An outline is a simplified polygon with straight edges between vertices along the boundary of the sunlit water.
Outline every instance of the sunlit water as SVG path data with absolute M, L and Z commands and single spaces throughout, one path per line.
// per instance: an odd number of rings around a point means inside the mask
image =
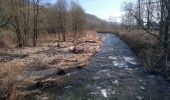
M 47 97 L 50 97 L 50 99 L 55 100 L 170 100 L 170 86 L 168 82 L 167 82 L 160 76 L 149 74 L 139 61 L 134 54 L 127 45 L 116 36 L 112 34 L 106 34 L 104 39 L 104 43 L 101 51 L 98 53 L 96 55 L 91 62 L 87 67 L 81 70 L 75 71 L 66 75 L 65 77 L 67 82 L 61 86 L 59 86 L 53 87 L 44 91 L 42 95 L 35 97 L 38 99 L 47 99 Z

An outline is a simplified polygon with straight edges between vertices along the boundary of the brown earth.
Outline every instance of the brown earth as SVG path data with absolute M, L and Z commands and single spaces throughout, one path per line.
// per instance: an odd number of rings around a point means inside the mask
M 35 87 L 30 92 L 35 94 L 35 89 L 42 89 L 50 86 L 57 85 L 61 84 L 63 79 L 61 75 L 65 74 L 72 70 L 73 69 L 79 69 L 84 67 L 89 64 L 90 59 L 94 56 L 93 55 L 100 50 L 102 43 L 102 35 L 96 34 L 96 32 L 91 31 L 87 31 L 85 36 L 79 39 L 76 45 L 72 42 L 70 41 L 64 42 L 60 42 L 60 47 L 58 47 L 58 42 L 54 41 L 49 42 L 40 44 L 36 47 L 15 48 L 9 49 L 1 49 L 0 56 L 0 67 L 1 71 L 0 73 L 1 85 L 0 83 L 1 88 L 8 88 L 12 85 L 13 87 L 15 84 L 15 91 L 17 90 L 16 87 L 17 88 L 21 91 L 22 88 L 22 91 L 31 87 Z M 25 92 L 19 93 L 22 94 L 27 95 L 31 93 L 29 92 Z M 4 84 L 12 82 L 14 83 L 7 85 Z M 10 80 L 12 79 L 13 81 Z

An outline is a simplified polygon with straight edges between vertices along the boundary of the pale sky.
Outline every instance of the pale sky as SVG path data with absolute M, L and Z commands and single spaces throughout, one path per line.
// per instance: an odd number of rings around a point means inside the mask
M 133 1 L 131 0 L 74 0 L 76 1 L 83 7 L 86 13 L 92 14 L 102 19 L 108 20 L 111 17 L 115 18 L 118 21 L 122 20 L 120 18 L 123 12 L 122 11 L 121 7 L 124 2 Z M 49 0 L 52 2 L 57 1 L 55 0 Z

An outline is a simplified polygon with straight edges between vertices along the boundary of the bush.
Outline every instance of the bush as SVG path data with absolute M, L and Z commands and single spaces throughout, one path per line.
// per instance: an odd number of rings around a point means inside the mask
M 15 33 L 9 30 L 2 30 L 1 28 L 0 33 L 0 48 L 8 47 L 12 47 L 16 46 L 17 39 Z
M 0 77 L 1 75 L 0 80 L 0 88 L 3 88 L 3 91 L 7 91 L 7 97 L 4 97 L 8 99 L 6 100 L 20 100 L 20 97 L 19 92 L 16 87 L 17 84 L 16 83 L 18 79 L 18 77 L 21 73 L 25 67 L 25 65 L 21 63 L 4 63 L 6 64 L 0 63 Z

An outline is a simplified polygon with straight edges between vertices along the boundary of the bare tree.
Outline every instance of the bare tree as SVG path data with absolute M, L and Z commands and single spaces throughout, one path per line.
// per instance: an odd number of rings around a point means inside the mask
M 77 2 L 72 1 L 71 4 L 70 12 L 71 28 L 73 35 L 74 41 L 73 39 L 74 45 L 74 47 L 73 52 L 77 53 L 78 52 L 76 48 L 77 42 L 80 37 L 84 34 L 83 32 L 85 24 L 86 24 L 85 13 L 81 6 L 76 3 Z
M 26 35 L 28 34 L 29 20 L 29 2 L 31 1 L 27 0 L 3 0 L 3 5 L 5 6 L 3 6 L 5 10 L 6 18 L 7 16 L 6 21 L 0 26 L 2 27 L 7 26 L 5 25 L 9 24 L 11 25 L 13 29 L 12 30 L 16 33 L 18 41 L 18 47 L 23 47 L 27 45 L 26 40 L 27 36 Z
M 59 30 L 59 33 L 62 33 L 63 41 L 66 41 L 66 34 L 67 20 L 68 15 L 67 8 L 67 4 L 66 0 L 58 0 L 56 4 L 55 3 L 55 7 L 54 7 L 57 13 L 58 25 L 57 29 Z
M 5 4 L 3 0 L 0 0 L 0 28 L 1 28 L 8 24 L 8 23 L 10 19 L 11 18 L 6 18 L 5 12 L 6 14 L 4 7 Z
M 15 33 L 17 34 L 18 42 L 18 44 L 19 42 L 18 47 L 23 47 L 24 46 L 23 41 L 23 37 L 22 28 L 21 24 L 22 26 L 21 21 L 21 6 L 22 8 L 21 2 L 23 1 L 19 0 L 14 0 L 10 1 L 11 6 L 10 4 L 11 8 L 10 11 L 12 18 L 11 23 L 14 28 Z
M 150 13 L 151 9 L 150 11 L 151 7 L 150 9 L 151 5 L 151 0 L 146 0 L 147 3 L 148 1 L 147 8 L 147 28 L 150 29 Z
M 22 1 L 23 3 L 23 13 L 22 11 L 23 17 L 23 26 L 24 38 L 23 36 L 24 39 L 23 40 L 24 46 L 27 46 L 27 35 L 29 34 L 30 30 L 30 25 L 29 27 L 30 21 L 30 1 L 28 0 L 24 0 Z
M 2 9 L 2 0 L 0 0 L 0 27 L 2 23 L 3 10 Z
M 71 7 L 70 12 L 71 16 L 70 20 L 71 18 L 71 25 L 74 38 L 74 41 L 78 41 L 76 40 L 84 33 L 82 32 L 84 29 L 84 27 L 86 23 L 85 14 L 84 10 L 81 8 L 82 7 L 75 2 L 73 0 L 71 3 Z
M 48 29 L 46 30 L 50 33 L 58 33 L 59 40 L 60 42 L 60 33 L 61 33 L 63 41 L 66 41 L 68 31 L 73 31 L 75 37 L 74 37 L 76 41 L 82 35 L 86 22 L 86 16 L 84 10 L 81 8 L 82 7 L 75 2 L 71 4 L 71 8 L 67 5 L 70 4 L 67 0 L 57 0 L 57 3 L 49 7 L 43 5 L 43 0 L 2 0 L 4 6 L 3 7 L 5 10 L 5 19 L 1 24 L 0 22 L 0 27 L 3 27 L 8 25 L 10 29 L 14 31 L 16 34 L 18 42 L 18 47 L 22 47 L 27 46 L 30 38 L 31 37 L 33 45 L 34 46 L 38 45 L 37 44 L 38 35 L 42 32 L 43 29 Z M 46 21 L 42 20 L 44 17 Z M 43 22 L 43 25 L 39 24 Z M 45 13 L 41 14 L 43 13 L 41 12 L 47 12 Z
M 38 0 L 33 0 L 33 46 L 36 46 L 37 45 L 37 41 L 39 30 L 38 31 L 39 19 L 39 11 L 40 1 Z
M 163 70 L 167 71 L 168 66 L 169 66 L 167 62 L 168 62 L 169 55 L 170 43 L 170 1 L 168 0 L 145 0 L 145 2 L 140 2 L 143 0 L 138 0 L 137 4 L 133 4 L 138 8 L 140 8 L 137 12 L 141 12 L 140 11 L 141 7 L 144 7 L 143 14 L 145 14 L 146 15 L 142 17 L 138 15 L 138 14 L 142 15 L 140 13 L 136 13 L 135 10 L 136 10 L 135 7 L 129 6 L 131 5 L 127 5 L 124 7 L 125 13 L 136 19 L 136 23 L 140 23 L 141 19 L 143 20 L 144 24 L 144 25 L 139 24 L 136 26 L 131 27 L 130 31 L 131 30 L 136 29 L 140 29 L 145 31 L 146 33 L 151 35 L 155 37 L 159 40 L 159 44 L 155 45 L 157 46 L 157 49 L 153 48 L 153 53 L 158 53 L 153 55 L 150 55 L 155 57 L 147 57 L 147 62 L 149 58 L 149 61 L 155 60 L 152 58 L 156 58 L 156 57 L 161 58 L 153 63 L 157 63 L 153 66 L 155 67 L 155 66 L 159 66 L 160 69 L 162 66 Z M 159 53 L 161 52 L 160 56 L 158 57 L 158 54 Z

